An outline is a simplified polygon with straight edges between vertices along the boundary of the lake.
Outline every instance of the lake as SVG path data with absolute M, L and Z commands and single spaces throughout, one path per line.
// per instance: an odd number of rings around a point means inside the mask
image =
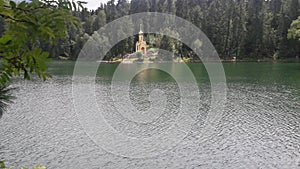
M 165 72 L 153 69 L 139 73 L 128 83 L 116 83 L 113 90 L 120 92 L 130 88 L 128 98 L 122 95 L 111 100 L 111 81 L 115 71 L 119 65 L 113 64 L 101 64 L 95 79 L 95 96 L 99 112 L 109 125 L 117 132 L 129 137 L 141 139 L 159 135 L 176 123 L 180 113 L 179 109 L 184 106 L 198 111 L 184 111 L 193 121 L 190 130 L 172 146 L 168 147 L 168 138 L 160 140 L 162 146 L 166 146 L 166 151 L 147 157 L 140 156 L 132 157 L 112 152 L 109 148 L 99 144 L 86 128 L 90 126 L 93 133 L 103 129 L 99 127 L 95 119 L 95 127 L 92 122 L 87 126 L 80 118 L 85 116 L 78 115 L 74 107 L 74 101 L 72 93 L 72 76 L 75 63 L 66 61 L 55 61 L 49 64 L 49 70 L 54 76 L 45 82 L 35 78 L 28 82 L 18 78 L 13 80 L 12 85 L 17 88 L 14 92 L 17 98 L 0 121 L 0 160 L 4 160 L 8 165 L 18 167 L 31 167 L 37 165 L 45 165 L 48 169 L 65 168 L 89 168 L 93 169 L 102 168 L 220 168 L 278 168 L 283 169 L 300 168 L 300 63 L 223 63 L 227 82 L 227 98 L 222 116 L 216 125 L 212 135 L 205 139 L 200 136 L 204 132 L 203 128 L 211 102 L 211 89 L 209 76 L 203 64 L 199 63 L 188 64 L 195 78 L 200 95 L 198 101 L 191 97 L 182 106 L 180 88 L 177 81 Z M 123 100 L 128 101 L 141 113 L 152 109 L 151 113 L 130 114 L 129 105 L 123 103 L 124 113 L 115 111 L 113 104 L 121 104 Z M 165 103 L 165 109 L 161 112 L 151 108 L 152 102 L 156 104 Z M 166 66 L 171 67 L 174 72 L 178 72 L 182 65 L 177 62 Z M 115 148 L 134 152 L 124 143 Z M 182 76 L 182 85 L 188 87 L 193 85 Z M 125 75 L 132 65 L 120 65 Z M 197 92 L 191 86 L 189 95 Z M 97 139 L 107 139 L 102 134 Z M 149 95 L 154 95 L 154 102 Z M 83 74 L 83 79 L 87 76 Z

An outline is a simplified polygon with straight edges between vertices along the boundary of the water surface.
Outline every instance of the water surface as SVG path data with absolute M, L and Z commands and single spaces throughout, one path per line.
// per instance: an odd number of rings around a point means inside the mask
M 151 158 L 129 158 L 109 153 L 93 142 L 82 127 L 77 118 L 74 108 L 72 96 L 72 77 L 74 62 L 52 62 L 49 69 L 54 76 L 46 82 L 36 79 L 29 81 L 18 79 L 13 79 L 13 86 L 19 88 L 13 93 L 18 97 L 0 121 L 0 159 L 6 161 L 8 165 L 31 167 L 35 165 L 44 165 L 50 168 L 132 168 L 280 168 L 300 168 L 300 63 L 224 63 L 228 89 L 226 106 L 225 111 L 217 128 L 216 134 L 204 143 L 200 137 L 205 117 L 205 113 L 210 107 L 210 83 L 205 67 L 201 64 L 188 64 L 197 79 L 200 95 L 199 103 L 191 102 L 189 106 L 200 106 L 199 112 L 189 114 L 196 120 L 188 136 L 173 148 L 162 154 Z M 180 103 L 180 96 L 178 86 L 175 80 L 166 73 L 156 70 L 150 70 L 139 74 L 131 81 L 130 90 L 130 99 L 133 105 L 140 111 L 146 110 L 150 108 L 149 94 L 155 89 L 159 89 L 164 92 L 167 99 L 167 110 L 155 122 L 147 124 L 138 124 L 124 118 L 119 114 L 113 111 L 102 111 L 109 124 L 122 133 L 131 137 L 147 137 L 161 133 L 172 124 L 177 116 Z M 98 102 L 110 101 L 110 81 L 114 71 L 118 65 L 110 64 L 100 65 L 96 80 L 96 96 Z M 175 67 L 174 71 L 180 71 L 180 65 L 171 65 Z M 124 86 L 120 85 L 116 90 L 123 90 Z M 123 65 L 125 70 L 129 65 Z

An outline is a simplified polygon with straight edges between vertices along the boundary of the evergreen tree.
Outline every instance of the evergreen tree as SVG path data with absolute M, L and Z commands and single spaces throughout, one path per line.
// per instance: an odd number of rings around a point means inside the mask
M 159 57 L 164 60 L 167 60 L 168 61 L 173 59 L 174 53 L 174 44 L 172 42 L 171 38 L 166 36 L 167 35 L 163 35 L 163 37 L 161 41 L 160 48 L 161 49 L 162 49 L 159 53 Z
M 94 21 L 92 25 L 92 28 L 93 32 L 98 30 L 106 24 L 106 15 L 104 11 L 105 10 L 99 10 L 96 15 L 94 19 Z
M 0 38 L 5 31 L 5 23 L 4 18 L 0 16 Z
M 247 31 L 245 39 L 244 47 L 244 51 L 243 55 L 251 58 L 255 58 L 257 59 L 260 57 L 262 57 L 261 53 L 262 47 L 262 38 L 263 30 L 262 11 L 263 1 L 259 0 L 249 0 L 247 5 L 248 5 L 247 11 L 248 15 L 246 27 Z
M 150 10 L 150 4 L 149 0 L 131 0 L 130 10 L 130 14 L 137 13 L 145 12 L 149 12 Z
M 109 1 L 108 1 L 105 7 L 106 19 L 106 23 L 108 23 L 116 19 L 117 19 L 117 9 L 115 4 L 115 0 L 111 0 Z
M 129 4 L 127 0 L 118 0 L 117 6 L 116 6 L 118 13 L 118 17 L 120 17 L 124 16 L 128 14 L 130 9 L 130 2 Z
M 60 55 L 65 55 L 74 60 L 87 39 L 94 33 L 106 24 L 120 17 L 130 14 L 142 12 L 159 12 L 173 14 L 190 21 L 204 32 L 212 42 L 222 59 L 230 59 L 233 57 L 240 59 L 252 59 L 275 58 L 287 58 L 294 57 L 300 53 L 299 41 L 292 39 L 292 32 L 287 39 L 288 31 L 292 22 L 299 16 L 300 12 L 299 0 L 200 0 L 130 0 L 111 0 L 104 4 L 100 4 L 97 10 L 93 10 L 83 9 L 79 12 L 72 12 L 73 16 L 78 18 L 82 25 L 79 27 L 72 25 L 67 26 L 68 30 L 67 37 L 59 39 L 61 45 L 50 44 L 42 40 L 38 40 L 43 49 L 49 52 L 51 57 L 57 57 Z M 172 51 L 174 54 L 192 58 L 194 57 L 192 50 L 182 43 L 171 38 L 159 35 L 149 35 L 145 34 L 145 39 L 150 47 L 162 47 Z M 125 54 L 130 53 L 135 51 L 136 35 L 122 41 L 114 47 L 114 50 L 109 53 L 106 58 L 110 59 Z M 130 27 L 132 29 L 139 30 L 142 23 L 143 31 L 147 32 L 151 25 L 150 24 L 135 17 L 135 25 L 128 24 L 128 27 L 120 30 L 116 33 L 120 34 Z M 4 19 L 0 17 L 0 37 L 6 26 Z
M 263 35 L 262 39 L 263 43 L 262 53 L 261 51 L 262 56 L 272 58 L 276 52 L 276 33 L 274 28 L 273 27 L 272 23 L 274 19 L 274 15 L 271 9 L 270 1 L 265 1 L 263 5 Z

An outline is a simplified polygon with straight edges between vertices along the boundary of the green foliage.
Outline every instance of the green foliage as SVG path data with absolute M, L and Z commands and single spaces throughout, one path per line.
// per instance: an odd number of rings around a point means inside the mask
M 183 57 L 182 60 L 184 60 L 182 61 L 187 63 L 191 61 L 190 58 Z
M 0 161 L 0 169 L 13 169 L 13 167 L 6 167 L 3 161 Z M 42 166 L 35 166 L 37 167 L 33 167 L 33 169 L 46 169 L 46 167 Z M 22 167 L 21 169 L 28 169 L 23 167 Z
M 169 61 L 173 60 L 173 56 L 175 52 L 175 50 L 174 39 L 171 38 L 164 35 L 161 41 L 160 48 L 164 50 L 160 50 L 159 53 L 160 58 L 165 61 Z
M 23 1 L 18 4 L 10 0 L 8 4 L 5 0 L 0 0 L 0 16 L 5 19 L 8 26 L 0 39 L 0 54 L 2 62 L 0 69 L 0 83 L 3 87 L 9 81 L 10 77 L 23 75 L 25 79 L 30 79 L 31 74 L 35 73 L 44 80 L 48 77 L 52 77 L 46 72 L 47 68 L 46 63 L 48 60 L 49 53 L 44 51 L 40 46 L 39 40 L 55 44 L 59 38 L 66 37 L 67 27 L 67 23 L 79 24 L 76 17 L 71 14 L 70 10 L 75 9 L 83 3 L 78 1 L 77 5 L 68 1 L 62 1 L 34 0 L 30 2 Z
M 111 0 L 104 4 L 100 5 L 98 9 L 90 11 L 86 9 L 72 12 L 72 16 L 78 19 L 82 26 L 74 24 L 69 24 L 64 28 L 67 32 L 65 38 L 60 38 L 60 44 L 52 43 L 47 44 L 44 39 L 53 39 L 53 34 L 58 32 L 45 29 L 43 31 L 48 37 L 41 39 L 35 39 L 36 45 L 45 51 L 49 52 L 49 56 L 53 58 L 58 58 L 58 56 L 64 56 L 69 59 L 76 59 L 80 51 L 87 39 L 105 24 L 125 15 L 134 13 L 151 11 L 152 12 L 160 12 L 174 14 L 190 21 L 202 30 L 212 42 L 222 59 L 226 59 L 231 60 L 234 56 L 240 60 L 245 59 L 253 59 L 274 58 L 275 53 L 277 58 L 286 58 L 293 57 L 299 53 L 299 43 L 295 39 L 295 29 L 291 28 L 288 35 L 288 30 L 293 20 L 299 16 L 299 0 L 270 0 L 266 1 L 254 0 L 243 0 L 239 1 L 227 0 L 194 1 L 186 0 L 119 0 Z M 146 39 L 150 47 L 158 47 L 162 46 L 176 55 L 187 57 L 194 59 L 195 55 L 190 48 L 178 41 L 172 39 L 164 38 L 159 35 L 145 35 L 145 41 Z M 122 41 L 113 48 L 105 57 L 106 60 L 110 60 L 115 57 L 119 57 L 134 52 L 134 45 L 136 41 L 136 37 L 131 37 Z M 48 1 L 48 3 L 64 8 L 70 8 L 70 4 L 63 1 L 57 1 L 62 5 L 57 5 L 52 1 Z M 0 36 L 2 28 L 9 27 L 8 24 L 1 24 L 1 17 L 0 20 Z M 128 23 L 128 29 L 140 26 Z M 9 6 L 18 8 L 19 4 L 15 4 L 12 2 Z M 116 32 L 122 35 L 124 27 Z M 145 32 L 148 26 L 145 22 Z M 111 35 L 107 35 L 109 41 Z
M 35 0 L 31 2 L 25 2 L 16 3 L 12 1 L 8 3 L 6 0 L 0 0 L 0 55 L 2 58 L 4 66 L 1 67 L 0 82 L 5 83 L 14 75 L 24 75 L 24 78 L 29 79 L 31 74 L 35 73 L 44 79 L 50 76 L 46 73 L 45 58 L 50 57 L 55 58 L 62 57 L 75 60 L 81 49 L 89 37 L 105 24 L 125 15 L 140 12 L 160 12 L 174 14 L 190 21 L 202 30 L 212 42 L 222 59 L 231 59 L 234 57 L 241 59 L 245 58 L 252 59 L 261 59 L 265 57 L 272 58 L 283 58 L 294 57 L 299 51 L 299 42 L 290 39 L 299 39 L 299 33 L 298 29 L 299 21 L 291 22 L 299 16 L 299 0 L 280 0 L 264 1 L 252 0 L 244 1 L 220 0 L 200 1 L 178 0 L 109 0 L 107 4 L 103 4 L 96 10 L 77 10 L 84 2 L 63 1 Z M 145 34 L 145 39 L 148 43 L 150 47 L 158 47 L 169 51 L 178 56 L 190 58 L 192 61 L 195 56 L 191 49 L 177 40 L 159 35 L 149 35 Z M 106 60 L 111 60 L 115 57 L 119 57 L 135 51 L 134 46 L 137 37 L 131 37 L 122 41 L 113 48 L 105 57 Z M 127 27 L 118 30 L 117 34 L 123 34 L 125 29 L 132 29 L 139 26 L 128 23 Z M 100 40 L 106 43 L 110 43 L 110 34 L 107 38 Z M 162 56 L 166 59 L 172 59 L 172 56 Z M 147 28 L 147 23 L 145 23 L 145 32 Z
M 225 0 L 196 1 L 182 0 L 148 0 L 142 1 L 136 0 L 132 0 L 130 4 L 130 9 L 129 14 L 134 13 L 151 11 L 152 12 L 160 12 L 174 14 L 185 19 L 190 21 L 202 30 L 212 42 L 222 59 L 226 59 L 230 60 L 234 57 L 241 59 L 246 58 L 253 60 L 268 58 L 272 58 L 276 52 L 280 58 L 287 58 L 292 57 L 299 52 L 299 43 L 287 39 L 287 31 L 292 19 L 299 15 L 299 0 L 270 0 L 266 1 L 252 0 L 243 0 L 239 1 Z M 149 47 L 162 47 L 179 56 L 185 56 L 193 59 L 195 55 L 190 48 L 180 42 L 154 35 L 146 35 L 146 39 L 151 36 Z M 158 46 L 153 44 L 153 39 L 159 42 Z
M 9 88 L 5 86 L 0 86 L 0 118 L 1 118 L 3 114 L 6 110 L 10 103 L 12 103 L 15 98 L 12 94 L 12 90 L 14 89 L 10 88 Z M 1 167 L 1 162 L 0 165 Z
M 0 57 L 1 61 L 0 72 L 0 117 L 8 105 L 8 103 L 12 102 L 13 97 L 10 95 L 11 89 L 6 87 L 12 76 L 22 76 L 26 79 L 30 79 L 32 74 L 35 74 L 44 80 L 49 77 L 51 77 L 51 75 L 47 73 L 47 67 L 46 63 L 48 60 L 49 53 L 41 48 L 41 42 L 44 42 L 54 44 L 60 39 L 66 37 L 67 28 L 67 24 L 74 24 L 78 25 L 79 23 L 76 17 L 72 15 L 71 11 L 72 9 L 76 10 L 80 8 L 84 2 L 77 2 L 77 3 L 65 0 L 52 1 L 48 0 L 33 0 L 29 2 L 25 1 L 17 3 L 13 1 L 0 0 L 0 21 L 1 25 L 0 29 Z
M 289 30 L 288 31 L 288 38 L 291 39 L 298 39 L 300 42 L 300 16 L 298 16 L 298 18 L 292 22 L 292 23 Z
M 3 161 L 0 161 L 0 165 L 1 169 L 7 168 L 6 167 Z

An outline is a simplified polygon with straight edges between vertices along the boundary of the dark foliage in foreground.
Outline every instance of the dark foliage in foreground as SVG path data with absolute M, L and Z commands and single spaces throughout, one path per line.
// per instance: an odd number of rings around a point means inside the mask
M 3 114 L 6 110 L 10 103 L 13 103 L 13 101 L 15 98 L 12 94 L 12 90 L 13 92 L 14 88 L 9 88 L 5 86 L 0 86 L 0 118 L 1 118 Z

